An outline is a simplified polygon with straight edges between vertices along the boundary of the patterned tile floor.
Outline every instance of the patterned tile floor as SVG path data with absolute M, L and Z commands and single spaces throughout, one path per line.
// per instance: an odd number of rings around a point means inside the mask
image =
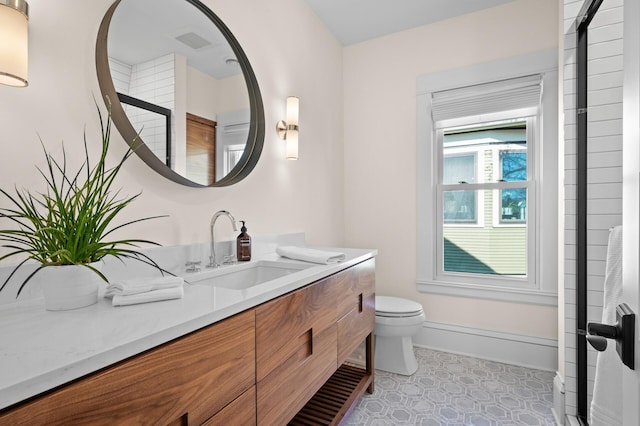
M 375 392 L 372 396 L 366 393 L 345 423 L 350 426 L 361 425 L 382 426 L 392 425 L 463 426 L 556 425 L 552 412 L 552 389 L 553 373 L 422 348 L 415 348 L 419 369 L 411 378 L 377 370 L 375 380 Z

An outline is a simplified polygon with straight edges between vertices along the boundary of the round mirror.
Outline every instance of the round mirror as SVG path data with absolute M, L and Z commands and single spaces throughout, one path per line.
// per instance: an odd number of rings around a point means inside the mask
M 258 84 L 249 62 L 235 37 L 218 17 L 206 6 L 197 0 L 118 0 L 108 10 L 100 26 L 96 48 L 96 63 L 99 83 L 103 96 L 110 102 L 113 122 L 121 134 L 144 162 L 163 176 L 181 184 L 194 187 L 225 186 L 238 182 L 249 174 L 258 161 L 264 141 L 264 112 Z

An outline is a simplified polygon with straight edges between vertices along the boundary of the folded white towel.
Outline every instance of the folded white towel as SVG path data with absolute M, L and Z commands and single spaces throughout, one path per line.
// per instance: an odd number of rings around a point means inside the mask
M 124 296 L 144 293 L 156 290 L 182 287 L 184 283 L 184 279 L 182 277 L 164 276 L 163 277 L 143 278 L 127 280 L 110 284 L 107 287 L 105 297 L 109 298 L 118 295 Z
M 346 258 L 345 254 L 340 252 L 326 251 L 301 247 L 291 246 L 281 246 L 276 248 L 276 251 L 278 255 L 289 258 L 313 263 L 326 264 L 338 263 Z
M 178 287 L 167 288 L 129 295 L 114 295 L 112 301 L 112 306 L 123 306 L 137 304 L 182 298 L 184 294 L 183 286 L 182 285 Z

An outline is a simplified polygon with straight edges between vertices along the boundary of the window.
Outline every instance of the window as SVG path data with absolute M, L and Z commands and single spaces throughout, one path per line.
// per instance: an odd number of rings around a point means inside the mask
M 479 276 L 495 275 L 521 281 L 512 285 L 529 286 L 528 266 L 531 262 L 528 239 L 533 230 L 526 218 L 527 205 L 535 203 L 528 194 L 528 187 L 534 184 L 528 177 L 534 177 L 533 173 L 528 172 L 527 151 L 536 134 L 535 117 L 518 117 L 487 123 L 478 123 L 475 118 L 471 118 L 472 124 L 452 127 L 444 126 L 436 131 L 435 153 L 442 153 L 442 180 L 437 186 L 438 204 L 442 205 L 442 225 L 436 230 L 437 240 L 436 255 L 438 274 L 444 279 L 450 278 L 447 274 L 456 273 L 455 279 L 473 282 Z M 487 221 L 477 221 L 476 211 L 486 210 L 496 219 Z M 478 175 L 475 161 L 477 157 L 485 159 Z M 473 223 L 479 225 L 471 229 L 466 223 Z M 460 190 L 461 185 L 468 189 Z M 502 226 L 507 224 L 519 226 Z
M 557 233 L 557 81 L 557 73 L 551 65 L 557 60 L 550 53 L 529 61 L 502 61 L 471 67 L 458 72 L 435 74 L 418 79 L 418 246 L 417 283 L 419 291 L 546 304 L 557 304 L 557 248 L 552 237 Z M 542 170 L 553 170 L 543 185 L 540 179 Z M 549 147 L 542 158 L 544 144 Z M 547 226 L 544 232 L 540 227 L 541 222 Z
M 451 191 L 445 194 L 443 205 L 444 210 L 443 213 L 445 223 L 474 224 L 478 223 L 477 213 L 478 209 L 477 201 L 478 199 L 474 191 Z M 476 154 L 472 152 L 458 154 L 448 153 L 444 155 L 443 181 L 448 184 L 452 184 L 460 182 L 476 182 L 477 167 Z
M 505 189 L 500 191 L 498 210 L 499 220 L 500 224 L 526 224 L 527 191 L 523 188 L 516 188 L 514 189 Z M 527 154 L 526 148 L 517 150 L 509 149 L 502 149 L 498 151 L 501 176 L 500 179 L 505 182 L 522 182 L 527 180 Z

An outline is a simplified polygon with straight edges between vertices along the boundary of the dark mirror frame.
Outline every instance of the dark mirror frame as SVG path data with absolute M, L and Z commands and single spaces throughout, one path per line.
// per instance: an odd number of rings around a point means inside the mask
M 112 120 L 122 136 L 129 145 L 135 148 L 135 152 L 145 163 L 159 174 L 172 181 L 189 187 L 221 187 L 234 184 L 245 178 L 253 169 L 257 163 L 263 148 L 265 132 L 264 108 L 257 80 L 250 64 L 239 43 L 224 23 L 206 6 L 198 0 L 175 0 L 186 1 L 208 17 L 224 36 L 234 52 L 243 73 L 247 87 L 249 99 L 251 117 L 248 138 L 244 151 L 237 165 L 223 178 L 208 186 L 202 185 L 192 181 L 172 170 L 145 145 L 135 142 L 138 134 L 130 122 L 118 98 L 111 75 L 108 58 L 108 48 L 107 44 L 109 27 L 114 13 L 121 0 L 116 0 L 106 12 L 99 28 L 96 45 L 96 66 L 99 84 L 105 102 L 111 102 Z

